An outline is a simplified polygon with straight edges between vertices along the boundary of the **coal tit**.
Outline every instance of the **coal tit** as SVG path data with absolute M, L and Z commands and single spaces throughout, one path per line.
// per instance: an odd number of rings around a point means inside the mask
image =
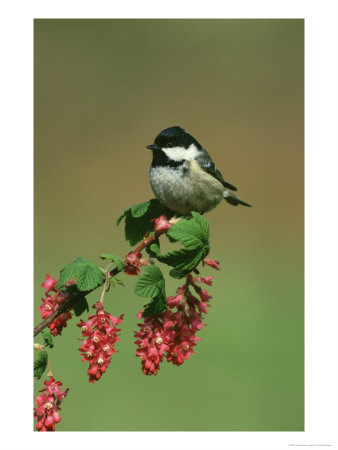
M 177 125 L 161 131 L 155 139 L 154 143 L 146 147 L 154 152 L 149 174 L 151 186 L 156 197 L 161 203 L 179 215 L 188 215 L 193 211 L 201 213 L 207 212 L 217 206 L 223 198 L 230 204 L 252 206 L 237 197 L 232 191 L 237 191 L 236 187 L 225 181 L 206 150 L 186 131 Z

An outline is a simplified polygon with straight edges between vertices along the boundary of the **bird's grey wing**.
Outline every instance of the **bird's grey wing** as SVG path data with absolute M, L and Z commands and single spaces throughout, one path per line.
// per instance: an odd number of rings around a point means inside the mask
M 222 175 L 221 173 L 213 162 L 210 156 L 204 148 L 202 148 L 196 160 L 203 169 L 223 184 L 223 186 L 227 188 L 232 190 L 237 191 L 237 188 L 224 180 Z

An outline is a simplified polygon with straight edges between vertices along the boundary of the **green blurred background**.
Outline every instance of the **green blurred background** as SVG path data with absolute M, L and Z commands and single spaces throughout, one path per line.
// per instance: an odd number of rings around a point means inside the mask
M 203 269 L 203 275 L 215 275 L 210 312 L 194 355 L 179 368 L 164 362 L 156 378 L 142 375 L 139 359 L 134 356 L 133 332 L 136 328 L 136 315 L 144 301 L 133 293 L 135 278 L 122 275 L 126 287 L 117 287 L 106 295 L 106 308 L 116 316 L 125 313 L 120 341 L 108 371 L 96 385 L 88 384 L 87 365 L 80 361 L 77 319 L 69 323 L 50 354 L 54 376 L 71 389 L 62 407 L 62 420 L 56 430 L 89 431 L 101 430 L 188 431 L 299 431 L 304 429 L 303 163 L 304 77 L 304 20 L 49 20 L 35 19 L 35 311 L 39 308 L 43 291 L 40 286 L 47 272 L 57 278 L 59 269 L 79 255 L 99 263 L 98 254 L 112 252 L 122 257 L 130 250 L 124 239 L 123 226 L 115 227 L 116 217 L 127 207 L 153 197 L 147 177 L 152 154 L 145 148 L 163 128 L 175 125 L 183 126 L 207 148 L 226 180 L 238 187 L 240 197 L 254 205 L 252 209 L 222 204 L 207 215 L 211 229 L 211 257 L 221 261 L 221 272 Z M 167 279 L 167 294 L 172 295 L 178 285 L 177 280 Z M 98 299 L 99 292 L 89 295 L 90 306 Z M 35 393 L 44 384 L 41 380 L 35 384 Z M 41 321 L 36 311 L 35 325 Z

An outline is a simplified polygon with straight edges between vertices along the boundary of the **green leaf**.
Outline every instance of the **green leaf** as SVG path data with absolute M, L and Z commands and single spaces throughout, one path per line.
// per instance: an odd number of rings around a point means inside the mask
M 155 255 L 159 261 L 174 267 L 174 269 L 170 271 L 170 275 L 176 278 L 181 278 L 194 269 L 199 264 L 202 259 L 206 257 L 210 249 L 210 245 L 208 239 L 210 234 L 208 221 L 199 214 L 192 211 L 192 220 L 183 220 L 172 226 L 168 231 L 168 235 L 172 240 L 180 242 L 185 248 L 172 251 L 162 255 L 158 254 Z
M 86 309 L 87 313 L 89 310 L 89 306 L 86 297 L 80 294 L 78 300 L 77 299 L 73 307 L 74 312 L 76 316 L 80 316 Z
M 115 263 L 117 268 L 119 271 L 123 270 L 124 266 L 123 265 L 123 261 L 119 258 L 113 254 L 101 254 L 99 255 L 101 259 L 107 259 L 111 260 Z
M 44 341 L 44 345 L 49 347 L 52 348 L 54 347 L 53 338 L 52 336 L 49 328 L 45 328 L 41 333 L 43 337 Z
M 181 248 L 181 249 L 176 250 L 166 253 L 162 255 L 157 255 L 157 257 L 159 261 L 174 267 L 180 268 L 185 265 L 187 260 L 193 259 L 197 253 L 198 255 L 199 249 L 195 250 L 190 250 L 185 248 Z
M 166 310 L 167 308 L 167 300 L 165 296 L 164 295 L 160 295 L 155 297 L 154 297 L 152 301 L 147 305 L 146 306 L 142 316 L 143 317 L 154 316 L 152 315 L 160 314 Z
M 124 218 L 126 214 L 129 210 L 129 208 L 127 209 L 117 218 L 116 225 L 118 226 L 122 220 Z
M 126 240 L 129 244 L 129 245 L 133 246 L 137 244 L 142 240 L 145 235 L 147 231 L 153 228 L 153 224 L 150 223 L 150 219 L 146 218 L 142 218 L 138 219 L 133 218 L 131 214 L 126 217 L 125 224 L 125 236 Z
M 91 261 L 89 259 L 81 257 L 80 255 L 79 257 L 78 257 L 71 263 L 69 264 L 78 263 L 90 263 Z
M 142 297 L 154 297 L 162 293 L 163 293 L 165 287 L 165 283 L 163 275 L 159 267 L 155 266 L 146 267 L 142 276 L 140 277 L 135 286 L 134 292 L 138 295 Z
M 90 291 L 94 289 L 103 283 L 103 275 L 102 270 L 98 267 L 89 263 L 88 265 L 84 267 L 78 268 L 77 272 L 74 277 L 79 290 L 82 291 Z
M 133 206 L 127 209 L 118 217 L 117 221 L 117 225 L 119 225 L 122 219 L 129 213 L 131 213 L 134 218 L 142 217 L 146 212 L 150 204 L 150 201 L 146 201 L 148 202 L 141 203 Z
M 185 248 L 166 253 L 166 254 L 157 256 L 158 260 L 175 268 L 183 270 L 187 273 L 194 269 L 200 262 L 209 252 L 209 246 L 205 246 L 194 250 L 185 249 Z
M 73 277 L 72 273 L 75 272 L 76 268 L 79 266 L 88 264 L 92 263 L 88 259 L 81 257 L 77 257 L 74 261 L 68 264 L 62 269 L 60 271 L 60 277 L 58 282 L 56 286 L 58 288 L 56 289 L 61 289 L 65 284 L 66 282 L 71 280 Z M 71 289 L 72 292 L 77 289 L 73 286 L 68 286 L 66 290 Z
M 190 272 L 189 270 L 187 271 L 179 269 L 171 269 L 169 273 L 173 278 L 180 279 L 184 277 Z
M 178 241 L 188 249 L 195 249 L 201 247 L 207 243 L 210 234 L 208 221 L 199 214 L 195 212 L 192 212 L 192 220 L 187 220 L 185 219 L 177 223 L 171 227 L 168 231 L 167 235 L 176 241 Z
M 133 206 L 124 211 L 124 213 L 118 218 L 118 224 L 125 216 L 125 233 L 126 239 L 131 246 L 135 245 L 141 241 L 145 235 L 147 231 L 154 231 L 154 224 L 151 219 L 164 215 L 169 219 L 175 214 L 164 206 L 156 199 L 152 199 L 147 202 Z
M 135 293 L 143 297 L 151 297 L 152 299 L 150 303 L 145 306 L 145 310 L 142 315 L 144 317 L 151 316 L 162 312 L 167 309 L 167 299 L 165 289 L 165 281 L 162 273 L 158 266 L 149 266 L 145 268 L 144 273 L 141 278 L 137 282 L 135 288 Z
M 143 216 L 147 211 L 150 205 L 150 201 L 148 201 L 143 203 L 135 205 L 130 208 L 131 213 L 134 218 L 138 218 Z
M 209 222 L 200 214 L 196 212 L 192 211 L 191 214 L 193 218 L 193 222 L 198 226 L 199 230 L 199 235 L 204 242 L 209 239 L 210 235 Z
M 48 360 L 48 355 L 46 351 L 40 351 L 39 354 L 38 358 L 34 361 L 34 377 L 38 378 L 39 380 L 46 369 Z
M 60 272 L 60 277 L 56 287 L 59 289 L 67 282 L 74 278 L 77 287 L 79 291 L 90 291 L 103 284 L 103 274 L 102 270 L 98 267 L 94 265 L 88 260 L 82 257 L 78 257 L 71 263 L 65 266 Z

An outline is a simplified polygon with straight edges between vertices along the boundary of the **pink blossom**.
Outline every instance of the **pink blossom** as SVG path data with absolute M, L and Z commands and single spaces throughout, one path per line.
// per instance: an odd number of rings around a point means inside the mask
M 124 272 L 128 275 L 139 275 L 140 272 L 139 267 L 141 264 L 141 258 L 142 256 L 140 252 L 137 252 L 133 251 L 129 253 L 128 254 L 124 262 L 124 263 L 128 265 L 125 267 Z
M 211 276 L 207 276 L 209 277 L 197 277 L 197 281 L 200 283 L 202 283 L 206 284 L 210 286 L 212 286 L 212 282 L 211 280 L 215 277 Z
M 202 262 L 203 267 L 205 265 L 209 265 L 211 267 L 215 268 L 216 270 L 220 270 L 219 265 L 220 264 L 219 262 L 208 258 L 204 258 Z
M 83 342 L 79 350 L 80 350 L 83 362 L 89 362 L 89 367 L 88 372 L 89 378 L 89 382 L 94 383 L 101 378 L 102 374 L 105 373 L 110 363 L 111 355 L 116 352 L 114 346 L 119 339 L 116 334 L 121 330 L 115 326 L 123 321 L 123 314 L 118 318 L 108 313 L 102 308 L 102 304 L 98 303 L 96 306 L 97 310 L 96 314 L 89 316 L 86 323 L 82 319 L 78 325 L 82 330 L 82 337 L 88 339 L 79 339 Z
M 170 330 L 166 329 L 163 320 L 151 317 L 146 317 L 143 324 L 139 324 L 140 330 L 133 335 L 138 339 L 134 342 L 138 347 L 136 351 L 136 355 L 141 358 L 142 364 L 142 370 L 145 375 L 156 375 L 160 367 L 160 362 L 162 362 L 164 352 L 169 350 L 168 344 L 171 339 L 171 335 Z M 138 315 L 142 315 L 142 310 Z
M 41 284 L 41 287 L 45 289 L 45 293 L 46 295 L 51 291 L 56 291 L 56 289 L 55 287 L 57 283 L 57 281 L 54 277 L 50 277 L 50 275 L 48 274 L 46 274 L 46 278 L 45 282 Z
M 61 304 L 65 302 L 68 298 L 69 294 L 56 289 L 57 280 L 55 278 L 51 278 L 47 273 L 46 277 L 46 281 L 41 285 L 45 290 L 45 298 L 42 298 L 42 303 L 39 309 L 42 318 L 45 319 L 50 316 L 53 312 L 57 310 Z M 53 336 L 61 335 L 63 328 L 67 326 L 67 321 L 72 318 L 72 314 L 68 311 L 60 315 L 52 322 L 48 326 Z M 66 283 L 66 285 L 71 285 L 75 283 L 73 279 Z
M 45 381 L 44 384 L 45 385 L 49 395 L 53 395 L 55 392 L 55 394 L 57 397 L 62 394 L 62 393 L 59 386 L 63 384 L 62 383 L 58 381 L 55 381 L 55 380 L 51 375 L 50 379 Z
M 134 334 L 137 339 L 134 343 L 137 345 L 136 356 L 140 357 L 142 362 L 142 370 L 145 375 L 156 375 L 159 369 L 164 357 L 170 362 L 176 365 L 180 365 L 194 353 L 195 344 L 202 339 L 196 336 L 196 332 L 202 329 L 204 325 L 202 315 L 208 313 L 209 301 L 211 297 L 206 290 L 201 288 L 198 283 L 203 283 L 211 286 L 211 277 L 202 278 L 200 277 L 192 277 L 189 273 L 186 279 L 186 283 L 178 288 L 176 297 L 168 297 L 168 307 L 170 308 L 161 314 L 155 316 L 142 318 L 142 311 L 136 316 L 140 319 L 143 319 L 143 323 L 139 324 L 140 330 Z M 198 297 L 191 292 L 190 287 L 198 294 Z
M 163 215 L 157 218 L 151 219 L 152 222 L 154 222 L 154 230 L 157 232 L 163 231 L 167 231 L 173 224 L 168 221 L 165 215 Z
M 169 297 L 168 296 L 167 301 L 169 308 L 172 308 L 177 307 L 183 298 L 183 294 L 180 294 L 175 297 Z
M 49 380 L 44 382 L 46 387 L 40 391 L 42 393 L 38 396 L 34 397 L 36 402 L 37 408 L 34 408 L 34 416 L 37 420 L 36 429 L 39 431 L 55 431 L 55 424 L 61 422 L 61 417 L 59 413 L 61 401 L 67 396 L 69 389 L 66 389 L 63 393 L 59 387 L 63 384 L 61 382 L 57 381 L 51 376 L 50 376 Z

